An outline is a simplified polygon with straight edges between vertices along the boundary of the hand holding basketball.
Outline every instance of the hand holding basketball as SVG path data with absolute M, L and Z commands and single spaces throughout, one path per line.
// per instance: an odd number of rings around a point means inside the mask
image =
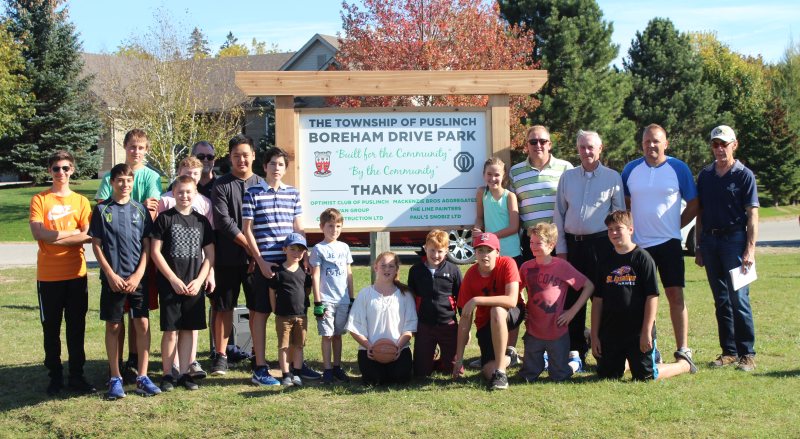
M 372 359 L 380 363 L 385 364 L 395 361 L 399 350 L 395 342 L 390 339 L 384 338 L 379 340 L 378 340 L 372 345 L 370 350 Z

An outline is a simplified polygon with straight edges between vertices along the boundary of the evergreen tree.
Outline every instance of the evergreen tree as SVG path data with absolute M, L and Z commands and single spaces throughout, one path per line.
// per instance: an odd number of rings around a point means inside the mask
M 232 31 L 229 31 L 229 32 L 226 37 L 226 41 L 221 45 L 220 49 L 225 49 L 238 44 L 238 38 L 233 35 Z
M 642 127 L 656 122 L 667 130 L 670 146 L 667 154 L 686 162 L 693 172 L 697 172 L 708 159 L 708 136 L 711 129 L 719 123 L 718 111 L 720 104 L 715 85 L 703 80 L 703 68 L 697 51 L 693 49 L 688 35 L 680 33 L 668 19 L 654 17 L 643 32 L 637 32 L 629 51 L 629 58 L 623 60 L 624 67 L 631 74 L 633 90 L 626 101 L 625 115 L 635 122 L 638 130 L 637 145 L 640 145 Z
M 79 177 L 96 175 L 99 166 L 100 156 L 96 147 L 101 124 L 88 93 L 90 78 L 81 78 L 82 62 L 80 55 L 80 46 L 74 26 L 67 21 L 67 9 L 61 6 L 63 0 L 6 0 L 9 22 L 9 31 L 23 46 L 22 56 L 25 60 L 25 75 L 30 79 L 34 112 L 32 116 L 23 120 L 20 134 L 0 140 L 0 167 L 30 177 L 39 183 L 48 177 L 45 168 L 47 158 L 54 150 L 65 149 L 70 150 L 75 157 Z
M 189 42 L 187 49 L 188 55 L 193 58 L 200 59 L 206 58 L 210 56 L 211 52 L 210 53 L 209 43 L 206 37 L 198 27 L 195 27 L 190 35 Z
M 611 42 L 612 24 L 603 20 L 603 14 L 595 0 L 500 0 L 501 13 L 510 23 L 523 24 L 534 31 L 535 43 L 533 57 L 548 74 L 548 81 L 535 96 L 542 104 L 529 115 L 530 122 L 548 126 L 555 141 L 555 154 L 576 161 L 575 136 L 579 129 L 597 130 L 604 139 L 606 163 L 618 168 L 635 154 L 633 123 L 624 119 L 622 112 L 624 101 L 630 91 L 631 85 L 626 75 L 610 67 L 610 62 L 617 56 L 618 47 Z

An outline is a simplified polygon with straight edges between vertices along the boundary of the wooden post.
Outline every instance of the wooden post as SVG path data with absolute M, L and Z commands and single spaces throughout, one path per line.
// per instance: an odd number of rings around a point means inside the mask
M 290 157 L 290 163 L 282 180 L 285 183 L 297 187 L 299 183 L 296 178 L 299 174 L 297 144 L 298 146 L 298 117 L 294 109 L 294 96 L 286 95 L 280 96 L 276 96 L 275 107 L 275 128 L 276 134 L 275 136 L 276 146 L 286 150 Z
M 380 232 L 370 232 L 370 260 L 371 280 L 374 284 L 376 274 L 372 268 L 376 260 L 377 256 L 386 251 L 390 251 L 390 232 L 386 231 Z
M 509 95 L 489 95 L 488 105 L 491 113 L 491 153 L 510 165 L 511 156 L 510 127 L 510 118 Z

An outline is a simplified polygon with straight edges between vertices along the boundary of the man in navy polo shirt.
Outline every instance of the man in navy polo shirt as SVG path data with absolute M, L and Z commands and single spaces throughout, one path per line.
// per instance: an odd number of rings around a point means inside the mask
M 715 302 L 720 344 L 723 352 L 709 365 L 715 368 L 737 363 L 737 368 L 744 371 L 752 371 L 755 367 L 754 326 L 748 285 L 734 291 L 729 270 L 740 267 L 743 272 L 753 268 L 757 235 L 759 201 L 754 174 L 733 156 L 739 145 L 734 132 L 729 126 L 722 125 L 712 129 L 710 144 L 715 161 L 704 168 L 696 178 L 699 198 L 699 211 L 695 228 L 697 245 L 696 264 L 705 267 L 708 280 Z

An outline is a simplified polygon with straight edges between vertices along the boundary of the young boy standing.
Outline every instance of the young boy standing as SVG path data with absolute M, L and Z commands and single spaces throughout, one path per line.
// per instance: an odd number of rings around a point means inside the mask
M 304 236 L 298 233 L 289 233 L 282 245 L 287 258 L 282 264 L 274 267 L 273 276 L 269 282 L 269 296 L 270 304 L 276 315 L 275 322 L 278 344 L 278 358 L 282 375 L 281 386 L 302 386 L 301 376 L 293 372 L 302 369 L 303 355 L 303 348 L 305 344 L 307 329 L 307 276 L 301 264 L 306 255 L 307 249 L 307 244 Z M 290 362 L 293 367 L 290 371 Z
M 188 176 L 181 176 L 176 181 L 173 188 L 177 205 L 158 216 L 153 228 L 151 256 L 159 272 L 157 281 L 161 306 L 160 322 L 163 333 L 161 346 L 164 375 L 161 386 L 161 390 L 168 391 L 173 389 L 176 377 L 172 377 L 172 368 L 175 363 L 176 342 L 180 373 L 177 383 L 189 390 L 196 390 L 198 386 L 191 375 L 192 352 L 196 352 L 196 331 L 206 328 L 204 294 L 206 281 L 214 260 L 213 232 L 207 219 L 193 209 L 193 199 L 198 196 L 195 180 Z
M 112 196 L 98 204 L 93 211 L 89 229 L 94 253 L 101 268 L 101 287 L 100 318 L 107 323 L 105 341 L 110 370 L 109 389 L 106 397 L 111 400 L 125 397 L 119 364 L 120 336 L 125 305 L 129 306 L 137 341 L 136 346 L 138 374 L 136 381 L 136 393 L 146 397 L 160 393 L 160 389 L 153 384 L 147 376 L 147 368 L 149 357 L 150 334 L 148 317 L 149 313 L 147 297 L 142 288 L 142 279 L 146 268 L 150 242 L 149 237 L 152 221 L 144 206 L 130 198 L 134 177 L 132 168 L 124 163 L 113 167 L 110 173 L 110 179 L 113 190 Z
M 685 373 L 696 373 L 697 369 L 689 355 L 680 350 L 675 352 L 676 363 L 657 365 L 655 357 L 656 340 L 655 319 L 657 310 L 658 288 L 655 263 L 649 254 L 632 242 L 633 222 L 629 211 L 615 211 L 605 219 L 609 237 L 615 250 L 602 269 L 606 279 L 598 288 L 593 298 L 591 316 L 591 345 L 593 354 L 598 362 L 598 375 L 602 378 L 618 379 L 622 377 L 627 359 L 634 380 L 652 380 L 666 378 Z
M 414 362 L 414 375 L 418 377 L 430 376 L 434 369 L 452 374 L 456 350 L 458 331 L 456 312 L 456 304 L 462 280 L 461 272 L 456 265 L 446 260 L 449 244 L 448 232 L 436 229 L 428 233 L 423 247 L 426 255 L 425 261 L 417 263 L 410 268 L 408 275 L 408 285 L 417 302 L 418 324 L 415 337 L 413 358 Z M 435 363 L 434 357 L 437 344 L 440 351 L 439 365 Z
M 312 285 L 314 297 L 314 314 L 317 320 L 317 327 L 321 340 L 321 349 L 324 369 L 322 379 L 323 384 L 332 384 L 335 379 L 346 383 L 350 379 L 341 367 L 342 335 L 347 333 L 346 329 L 350 307 L 354 300 L 353 277 L 351 266 L 353 259 L 348 245 L 338 240 L 343 226 L 343 216 L 336 208 L 329 208 L 320 213 L 320 226 L 324 235 L 324 240 L 311 249 L 309 261 L 312 268 Z
M 530 248 L 535 259 L 525 262 L 520 269 L 521 289 L 527 288 L 526 333 L 523 338 L 525 345 L 525 354 L 520 375 L 528 382 L 534 382 L 545 369 L 544 358 L 545 350 L 549 357 L 549 377 L 555 381 L 562 381 L 567 379 L 575 372 L 582 370 L 582 365 L 578 351 L 570 351 L 570 337 L 568 327 L 570 322 L 584 305 L 595 289 L 592 282 L 565 260 L 560 258 L 553 258 L 551 254 L 557 243 L 558 233 L 556 225 L 547 223 L 538 223 L 529 229 L 527 234 L 530 238 Z M 564 309 L 569 287 L 582 292 L 576 302 L 568 309 Z
M 50 382 L 47 388 L 47 394 L 52 396 L 60 392 L 64 385 L 61 358 L 61 344 L 60 331 L 62 319 L 66 321 L 66 337 L 69 356 L 69 388 L 82 393 L 92 393 L 97 390 L 84 378 L 83 369 L 85 362 L 84 338 L 85 334 L 85 318 L 88 307 L 88 292 L 86 267 L 83 245 L 91 240 L 87 234 L 91 209 L 88 200 L 83 196 L 70 190 L 69 181 L 75 169 L 74 157 L 68 151 L 57 151 L 48 158 L 48 171 L 53 179 L 52 187 L 31 198 L 29 219 L 31 233 L 38 242 L 37 267 L 37 289 L 41 322 L 44 336 L 45 366 L 49 369 Z

